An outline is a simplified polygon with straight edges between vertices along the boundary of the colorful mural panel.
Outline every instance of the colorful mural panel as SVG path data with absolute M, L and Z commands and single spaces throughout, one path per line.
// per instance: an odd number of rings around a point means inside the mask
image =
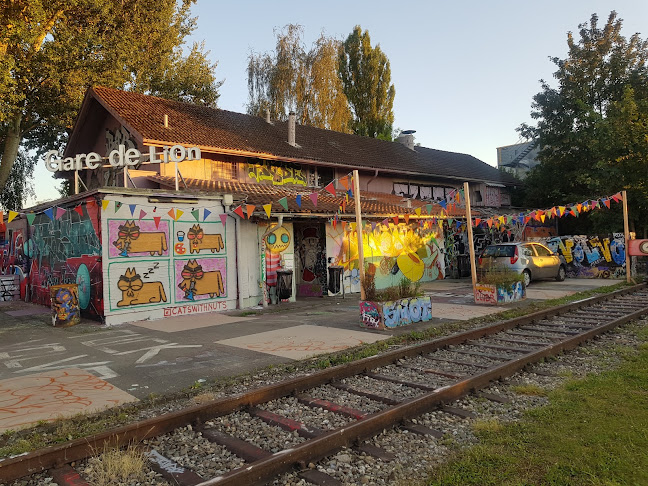
M 108 219 L 108 231 L 110 244 L 109 249 L 109 258 L 128 257 L 157 256 L 168 256 L 169 228 L 169 222 L 165 220 L 142 220 L 136 221 L 134 220 Z
M 110 310 L 116 310 L 134 307 L 168 306 L 170 296 L 169 287 L 169 265 L 167 260 L 153 261 L 134 261 L 108 263 L 108 294 L 110 305 Z
M 625 262 L 626 258 L 625 242 L 623 233 L 614 233 L 607 235 L 596 235 L 588 236 L 584 235 L 564 236 L 537 239 L 533 240 L 543 243 L 553 251 L 562 255 L 567 265 L 567 276 L 574 278 L 623 278 L 626 274 Z
M 184 221 L 179 221 L 174 223 L 174 232 L 173 237 L 175 238 L 174 251 L 174 255 L 184 255 L 188 253 L 189 255 L 210 254 L 223 254 L 227 251 L 225 244 L 226 240 L 223 225 L 219 222 L 204 222 L 200 223 Z
M 296 275 L 297 283 L 297 292 L 298 296 L 322 296 L 327 286 L 327 274 L 324 225 L 320 223 L 311 223 L 313 224 L 301 225 L 295 224 L 295 252 L 297 253 L 299 265 Z
M 175 271 L 174 274 L 177 282 L 175 300 L 177 302 L 202 300 L 206 299 L 223 298 L 227 298 L 226 273 L 226 258 L 201 258 L 203 259 L 181 260 L 174 260 Z
M 286 163 L 273 163 L 266 161 L 261 161 L 258 163 L 247 165 L 247 172 L 249 177 L 257 182 L 270 182 L 274 185 L 284 185 L 289 184 L 293 185 L 306 186 L 308 175 L 298 166 Z
M 366 271 L 373 275 L 377 290 L 396 285 L 405 277 L 413 282 L 443 279 L 445 274 L 445 266 L 439 227 L 423 228 L 417 224 L 381 225 L 372 230 L 369 223 L 363 234 L 363 248 Z M 343 229 L 338 223 L 337 228 L 327 225 L 327 248 L 330 264 L 343 266 L 345 292 L 359 292 L 359 281 L 357 231 L 348 227 Z
M 360 301 L 361 326 L 368 328 L 385 330 L 420 322 L 426 322 L 432 319 L 432 313 L 431 298 L 427 296 L 416 297 L 401 299 L 391 302 L 384 302 Z

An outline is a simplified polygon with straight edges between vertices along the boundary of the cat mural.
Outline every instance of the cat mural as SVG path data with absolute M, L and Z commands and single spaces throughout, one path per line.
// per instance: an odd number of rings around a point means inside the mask
M 118 239 L 112 244 L 121 251 L 120 256 L 128 256 L 129 253 L 148 253 L 152 256 L 156 254 L 161 256 L 167 249 L 167 240 L 165 232 L 141 232 L 139 227 L 132 221 L 128 221 L 118 227 Z
M 221 296 L 225 294 L 225 290 L 221 272 L 220 270 L 205 272 L 195 259 L 187 262 L 184 266 L 181 275 L 183 279 L 177 286 L 185 292 L 185 298 L 189 300 L 194 300 L 196 295 L 209 295 L 210 299 L 216 296 Z
M 127 269 L 125 274 L 120 276 L 117 286 L 122 293 L 122 299 L 117 303 L 117 307 L 122 307 L 134 305 L 166 302 L 167 299 L 162 282 L 157 281 L 151 282 L 143 282 L 139 274 L 136 273 L 135 268 Z
M 190 242 L 190 253 L 200 253 L 201 250 L 211 250 L 212 253 L 219 252 L 224 248 L 224 242 L 221 234 L 205 234 L 204 231 L 199 224 L 194 224 L 187 232 L 187 237 Z

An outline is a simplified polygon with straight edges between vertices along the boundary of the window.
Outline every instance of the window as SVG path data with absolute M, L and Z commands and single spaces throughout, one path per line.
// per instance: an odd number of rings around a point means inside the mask
M 230 180 L 235 179 L 234 164 L 230 162 L 216 161 L 210 161 L 211 169 L 211 180 L 217 180 L 221 179 Z
M 552 256 L 552 252 L 547 248 L 541 245 L 536 244 L 534 247 L 538 255 L 539 256 L 544 257 L 548 256 Z

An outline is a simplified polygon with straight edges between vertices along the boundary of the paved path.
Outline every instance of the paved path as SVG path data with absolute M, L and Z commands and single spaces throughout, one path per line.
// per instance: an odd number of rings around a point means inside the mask
M 55 328 L 50 325 L 49 310 L 40 306 L 18 302 L 0 302 L 0 431 L 54 418 L 59 414 L 87 412 L 145 397 L 151 393 L 161 394 L 179 391 L 198 381 L 233 376 L 267 366 L 327 353 L 456 320 L 464 320 L 502 311 L 505 307 L 474 305 L 469 280 L 447 280 L 424 284 L 423 288 L 432 298 L 432 321 L 387 331 L 366 330 L 359 326 L 358 295 L 352 295 L 345 298 L 300 299 L 298 303 L 273 306 L 257 315 L 234 311 L 223 314 L 203 314 L 127 324 L 108 328 L 88 320 L 70 328 Z M 528 301 L 555 298 L 588 289 L 616 283 L 608 280 L 570 280 L 563 282 L 534 282 L 528 290 Z

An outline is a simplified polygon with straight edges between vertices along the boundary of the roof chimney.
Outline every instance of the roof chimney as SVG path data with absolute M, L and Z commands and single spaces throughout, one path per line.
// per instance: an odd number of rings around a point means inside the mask
M 272 124 L 270 114 L 270 110 L 268 109 L 265 110 L 266 114 L 266 121 L 268 124 Z
M 295 138 L 296 126 L 296 116 L 294 112 L 290 112 L 289 114 L 288 125 L 288 142 L 292 147 L 296 146 Z
M 403 130 L 397 138 L 396 141 L 404 145 L 411 150 L 414 150 L 414 133 L 416 133 L 416 130 Z
M 166 114 L 164 114 L 164 128 L 168 128 L 169 127 L 168 120 L 168 115 Z

